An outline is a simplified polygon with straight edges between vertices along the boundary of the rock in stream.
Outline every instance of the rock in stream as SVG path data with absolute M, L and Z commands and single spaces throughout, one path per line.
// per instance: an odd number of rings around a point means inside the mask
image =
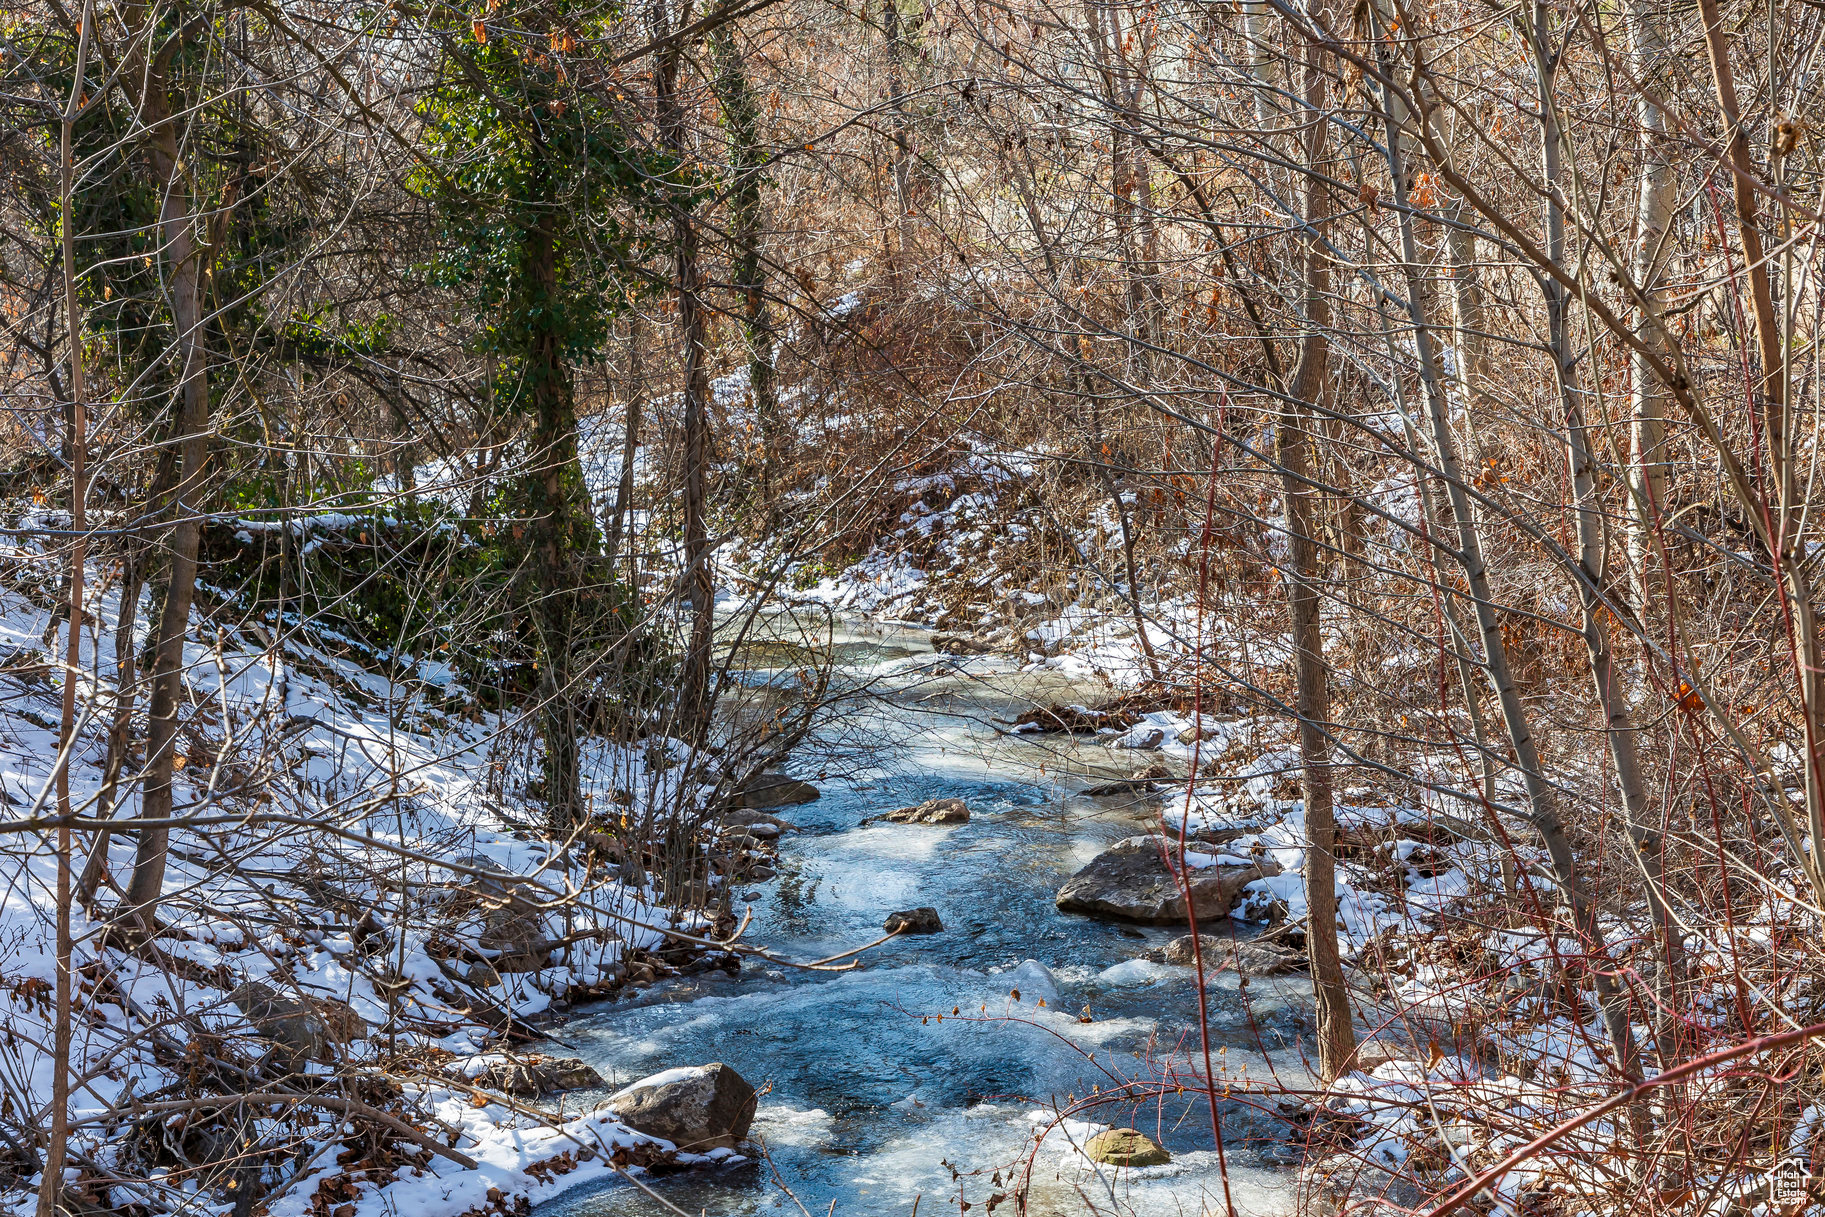
M 931 799 L 918 805 L 899 808 L 862 820 L 863 825 L 880 822 L 931 825 L 961 823 L 970 820 L 970 812 L 964 800 L 957 798 Z
M 1196 945 L 1192 935 L 1184 935 L 1163 946 L 1145 952 L 1143 958 L 1158 963 L 1191 967 L 1196 961 L 1196 952 L 1201 951 L 1203 965 L 1209 970 L 1225 966 L 1241 974 L 1252 976 L 1273 976 L 1303 969 L 1306 965 L 1305 957 L 1292 949 L 1275 943 L 1246 941 L 1215 935 L 1198 935 Z
M 1141 1167 L 1163 1165 L 1171 1162 L 1171 1155 L 1160 1145 L 1136 1129 L 1109 1129 L 1092 1136 L 1085 1145 L 1083 1152 L 1092 1162 L 1120 1167 Z
M 675 1068 L 642 1079 L 610 1096 L 605 1105 L 622 1121 L 637 1131 L 672 1142 L 681 1152 L 702 1153 L 718 1148 L 734 1148 L 746 1138 L 757 1108 L 756 1091 L 733 1068 L 718 1061 L 699 1066 Z
M 885 933 L 929 934 L 942 932 L 944 928 L 936 908 L 923 906 L 918 908 L 896 912 L 889 915 L 883 926 Z
M 1180 857 L 1177 845 L 1149 836 L 1135 836 L 1116 843 L 1068 879 L 1057 894 L 1056 905 L 1061 911 L 1154 924 L 1175 924 L 1187 919 L 1186 899 L 1175 876 L 1166 867 L 1163 850 L 1169 852 L 1176 867 Z M 1226 917 L 1244 888 L 1256 879 L 1280 873 L 1272 859 L 1262 858 L 1244 865 L 1213 863 L 1189 868 L 1187 874 L 1192 910 L 1199 919 Z

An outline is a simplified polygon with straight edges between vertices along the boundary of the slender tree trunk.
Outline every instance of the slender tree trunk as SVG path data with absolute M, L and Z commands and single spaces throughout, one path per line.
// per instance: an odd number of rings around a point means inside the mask
M 1429 313 L 1428 293 L 1413 228 L 1402 130 L 1406 123 L 1406 108 L 1396 92 L 1382 87 L 1384 143 L 1392 184 L 1409 312 L 1435 456 L 1457 532 L 1457 554 L 1474 608 L 1488 671 L 1513 753 L 1528 795 L 1528 818 L 1546 849 L 1557 884 L 1571 908 L 1574 927 L 1594 962 L 1592 975 L 1618 1074 L 1631 1081 L 1640 1079 L 1639 1054 L 1592 899 L 1559 814 L 1556 797 L 1547 782 L 1529 722 L 1509 668 L 1499 618 L 1450 423 Z M 1386 19 L 1378 3 L 1368 10 L 1376 26 L 1374 45 L 1382 75 L 1390 78 L 1397 72 L 1389 46 L 1380 33 Z
M 1651 561 L 1655 548 L 1650 534 L 1656 518 L 1667 511 L 1666 391 L 1644 354 L 1637 351 L 1630 354 L 1632 455 L 1629 469 L 1631 502 L 1628 526 L 1628 551 L 1634 606 L 1645 622 L 1652 583 Z M 1631 273 L 1637 288 L 1650 307 L 1638 307 L 1637 333 L 1647 347 L 1659 346 L 1658 319 L 1664 308 L 1663 279 L 1678 184 L 1663 112 L 1644 97 L 1636 97 L 1635 116 L 1638 126 L 1638 199 Z M 1636 80 L 1649 89 L 1666 74 L 1670 56 L 1661 13 L 1652 0 L 1627 0 L 1624 11 L 1630 43 L 1630 68 Z
M 1356 1043 L 1338 943 L 1335 872 L 1330 690 L 1323 650 L 1322 606 L 1317 586 L 1323 575 L 1316 536 L 1318 517 L 1312 454 L 1317 428 L 1316 404 L 1326 395 L 1329 376 L 1330 279 L 1328 257 L 1317 235 L 1328 225 L 1330 208 L 1326 185 L 1315 171 L 1306 178 L 1304 209 L 1305 231 L 1300 237 L 1303 271 L 1302 334 L 1291 394 L 1275 429 L 1291 558 L 1287 586 L 1293 646 L 1307 854 L 1304 873 L 1308 913 L 1307 936 L 1317 1011 L 1320 1073 L 1328 1082 L 1353 1068 Z M 1316 167 L 1324 153 L 1326 123 L 1319 117 L 1325 104 L 1323 77 L 1315 63 L 1306 64 L 1304 84 L 1310 114 L 1304 144 L 1305 164 Z
M 615 578 L 615 572 L 626 537 L 634 497 L 635 469 L 646 391 L 642 346 L 644 335 L 641 315 L 633 311 L 629 317 L 627 340 L 627 371 L 623 391 L 625 399 L 621 458 L 614 500 L 604 530 L 605 571 L 611 580 Z
M 575 683 L 578 657 L 585 644 L 578 611 L 584 563 L 592 546 L 592 524 L 578 459 L 574 388 L 560 333 L 551 325 L 533 335 L 525 372 L 533 402 L 535 465 L 529 479 L 532 502 L 532 543 L 539 579 L 536 619 L 540 648 L 539 718 L 545 750 L 543 776 L 548 827 L 556 834 L 567 834 L 583 821 L 587 811 L 582 798 Z M 553 214 L 548 210 L 530 231 L 525 249 L 526 267 L 535 296 L 554 302 L 558 291 L 559 261 Z M 540 320 L 556 320 L 556 306 L 538 309 Z
M 1800 493 L 1785 396 L 1784 347 L 1759 227 L 1757 196 L 1749 180 L 1753 164 L 1738 105 L 1722 20 L 1715 0 L 1698 0 L 1715 90 L 1729 136 L 1727 147 L 1738 232 L 1747 275 L 1760 364 L 1759 380 L 1753 387 L 1759 408 L 1772 485 L 1770 550 L 1772 561 L 1782 581 L 1789 642 L 1799 684 L 1805 747 L 1805 790 L 1813 874 L 1825 877 L 1825 649 L 1821 648 L 1810 581 L 1799 550 Z
M 892 139 L 891 170 L 895 196 L 895 221 L 896 241 L 892 261 L 893 272 L 897 277 L 904 271 L 911 245 L 910 225 L 912 212 L 911 186 L 912 142 L 905 101 L 906 51 L 898 0 L 882 0 L 882 21 L 888 59 L 888 98 L 892 121 Z
M 106 819 L 114 808 L 131 741 L 132 716 L 138 690 L 137 652 L 134 641 L 139 599 L 143 590 L 144 555 L 138 538 L 129 536 L 122 543 L 122 575 L 119 596 L 120 607 L 113 636 L 113 649 L 116 665 L 116 695 L 103 767 L 102 782 L 96 798 L 95 818 Z M 107 882 L 111 831 L 106 826 L 98 830 L 75 892 L 76 902 L 86 907 L 93 901 L 103 882 Z
M 66 437 L 70 463 L 72 545 L 70 550 L 66 650 L 63 676 L 56 785 L 58 825 L 57 836 L 55 959 L 55 1025 L 53 1031 L 53 1071 L 48 1148 L 38 1199 L 38 1217 L 55 1217 L 60 1206 L 67 1141 L 72 1019 L 72 949 L 71 907 L 72 807 L 69 771 L 77 724 L 86 547 L 86 501 L 88 490 L 86 400 L 82 340 L 83 322 L 76 284 L 74 235 L 75 209 L 74 126 L 82 105 L 92 20 L 91 4 L 84 0 L 73 84 L 61 121 L 60 157 L 61 167 L 60 218 L 63 290 L 70 372 L 69 430 Z
M 1652 813 L 1638 757 L 1638 735 L 1620 687 L 1602 596 L 1608 586 L 1603 518 L 1575 358 L 1569 338 L 1567 292 L 1555 279 L 1544 279 L 1549 346 L 1555 363 L 1563 417 L 1562 435 L 1572 487 L 1581 578 L 1577 581 L 1582 613 L 1581 630 L 1630 835 L 1642 865 L 1663 963 L 1660 987 L 1661 1067 L 1677 1064 L 1678 1050 L 1670 1040 L 1678 1029 L 1676 978 L 1683 966 L 1682 944 L 1666 897 L 1660 833 L 1650 827 Z M 1560 135 L 1554 85 L 1556 71 L 1547 6 L 1536 0 L 1531 9 L 1530 30 L 1540 116 L 1543 177 L 1546 185 L 1545 218 L 1548 257 L 1562 263 L 1565 251 Z
M 180 364 L 179 399 L 174 439 L 179 451 L 178 474 L 171 510 L 175 518 L 169 535 L 165 591 L 155 630 L 149 683 L 148 730 L 138 849 L 123 912 L 143 933 L 155 930 L 157 906 L 162 896 L 173 796 L 176 745 L 184 680 L 184 646 L 196 580 L 209 423 L 209 362 L 203 316 L 204 259 L 209 255 L 196 238 L 197 221 L 179 151 L 176 125 L 161 69 L 150 64 L 122 75 L 140 86 L 139 110 L 148 133 L 150 161 L 161 198 L 159 230 L 168 267 L 169 296 Z M 135 29 L 130 36 L 145 37 L 150 32 Z
M 705 742 L 713 706 L 711 653 L 714 621 L 714 587 L 707 519 L 709 468 L 707 313 L 701 297 L 700 240 L 688 198 L 677 198 L 672 205 L 680 341 L 684 357 L 683 412 L 683 485 L 684 579 L 693 613 L 679 687 L 679 728 L 681 737 L 694 744 Z M 656 74 L 659 128 L 664 146 L 682 162 L 685 157 L 688 117 L 677 94 L 682 48 L 675 46 L 663 55 Z
M 761 245 L 763 173 L 766 163 L 760 128 L 760 108 L 731 28 L 724 25 L 711 36 L 711 49 L 717 65 L 717 89 L 730 144 L 733 184 L 730 194 L 730 237 L 734 286 L 739 297 L 751 399 L 760 436 L 759 492 L 770 526 L 777 522 L 778 470 L 784 457 L 775 365 L 775 333 L 766 293 L 767 281 Z
M 1474 645 L 1450 596 L 1440 595 L 1439 602 L 1472 733 L 1482 784 L 1482 796 L 1497 837 L 1498 765 L 1482 703 L 1483 681 L 1478 678 Z M 1475 316 L 1480 327 L 1481 290 L 1465 298 L 1465 267 L 1474 264 L 1473 242 L 1451 243 L 1452 229 L 1447 236 L 1457 303 L 1457 347 L 1462 394 L 1468 413 L 1479 400 L 1483 364 L 1466 356 L 1472 348 L 1466 317 Z M 1414 414 L 1406 397 L 1398 366 L 1398 347 L 1384 300 L 1377 300 L 1376 311 L 1389 356 L 1391 390 L 1401 414 L 1405 436 L 1412 451 L 1421 452 L 1424 444 L 1413 422 Z M 1421 517 L 1429 537 L 1440 538 L 1446 536 L 1436 494 L 1430 480 L 1416 469 L 1415 480 L 1421 504 Z M 1500 862 L 1505 894 L 1512 898 L 1518 893 L 1518 873 L 1511 853 L 1504 848 Z M 1366 249 L 1374 245 L 1366 216 L 1362 217 Z M 1466 430 L 1475 435 L 1474 416 Z M 1361 164 L 1356 164 L 1356 177 L 1362 181 Z

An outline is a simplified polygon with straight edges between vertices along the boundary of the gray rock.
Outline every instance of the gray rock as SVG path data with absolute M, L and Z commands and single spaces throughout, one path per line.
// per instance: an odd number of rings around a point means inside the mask
M 264 983 L 249 981 L 236 988 L 228 997 L 262 1036 L 272 1041 L 277 1054 L 295 1073 L 308 1061 L 334 1062 L 338 1046 L 368 1035 L 367 1023 L 346 1003 L 329 997 L 315 997 L 305 1000 L 285 995 Z
M 963 800 L 955 798 L 933 799 L 917 805 L 895 809 L 867 819 L 862 823 L 881 822 L 912 824 L 947 824 L 967 822 L 970 818 L 969 809 Z
M 820 797 L 820 793 L 815 786 L 780 773 L 762 773 L 753 778 L 738 796 L 737 807 L 750 810 L 762 810 L 808 803 Z
M 1272 943 L 1245 941 L 1214 935 L 1198 935 L 1203 961 L 1207 970 L 1226 966 L 1244 975 L 1257 976 L 1272 976 L 1299 970 L 1306 966 L 1306 958 L 1289 948 Z M 1193 935 L 1184 935 L 1161 947 L 1147 951 L 1143 957 L 1154 962 L 1191 967 L 1195 963 Z
M 604 1080 L 598 1072 L 578 1057 L 500 1063 L 493 1065 L 474 1080 L 478 1085 L 511 1095 L 536 1096 L 562 1091 L 604 1086 Z
M 724 808 L 721 814 L 724 824 L 733 827 L 744 827 L 750 832 L 762 835 L 777 835 L 783 831 L 796 830 L 796 826 L 764 811 L 738 807 Z
M 538 909 L 527 909 L 511 905 L 491 910 L 484 921 L 484 927 L 476 943 L 484 950 L 500 952 L 491 961 L 496 974 L 537 972 L 549 965 L 549 954 L 543 945 L 546 940 L 543 915 Z
M 1170 924 L 1185 921 L 1189 911 L 1178 881 L 1168 870 L 1162 858 L 1163 847 L 1177 860 L 1178 847 L 1147 835 L 1119 841 L 1067 880 L 1058 893 L 1055 904 L 1062 911 L 1155 924 Z M 1264 857 L 1248 865 L 1212 865 L 1190 869 L 1187 876 L 1192 910 L 1200 920 L 1227 916 L 1243 889 L 1252 881 L 1280 872 L 1273 860 Z
M 944 927 L 935 908 L 924 906 L 919 908 L 891 913 L 884 923 L 884 931 L 888 933 L 925 934 L 942 932 Z
M 700 1153 L 716 1148 L 733 1148 L 746 1138 L 758 1103 L 755 1091 L 733 1068 L 718 1062 L 700 1066 L 671 1069 L 638 1081 L 609 1097 L 605 1105 L 623 1122 L 638 1131 L 672 1142 L 679 1150 Z

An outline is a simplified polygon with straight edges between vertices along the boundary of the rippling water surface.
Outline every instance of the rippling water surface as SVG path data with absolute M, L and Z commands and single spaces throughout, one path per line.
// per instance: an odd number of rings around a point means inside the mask
M 1057 699 L 1068 687 L 1031 688 L 986 660 L 955 664 L 931 655 L 919 633 L 886 632 L 838 637 L 838 659 L 876 691 L 800 761 L 801 776 L 829 773 L 819 801 L 779 812 L 803 830 L 784 836 L 777 880 L 745 889 L 756 914 L 750 940 L 795 960 L 817 960 L 877 938 L 888 912 L 928 904 L 940 911 L 944 933 L 899 939 L 867 953 L 859 972 L 811 972 L 747 962 L 740 976 L 674 978 L 632 998 L 582 1010 L 558 1033 L 616 1085 L 676 1065 L 724 1060 L 764 1091 L 754 1129 L 772 1162 L 654 1179 L 654 1188 L 686 1213 L 812 1212 L 863 1215 L 957 1212 L 959 1198 L 979 1207 L 1031 1163 L 1029 1212 L 1062 1214 L 1094 1211 L 1165 1215 L 1224 1211 L 1224 1184 L 1204 1102 L 1191 1096 L 1109 1108 L 1087 1119 L 1141 1127 L 1175 1154 L 1169 1167 L 1098 1174 L 1069 1159 L 1077 1124 L 1051 1131 L 1033 1155 L 1033 1142 L 1058 1107 L 1121 1078 L 1155 1078 L 1162 1066 L 1201 1070 L 1196 995 L 1187 970 L 1139 962 L 1140 952 L 1173 936 L 1170 930 L 1113 925 L 1057 912 L 1052 900 L 1061 881 L 1110 842 L 1137 831 L 1146 808 L 1077 796 L 1085 773 L 1126 773 L 1134 763 L 1094 744 L 998 733 L 993 721 L 1017 714 L 1023 696 Z M 1235 976 L 1220 975 L 1208 987 L 1212 1052 L 1228 1074 L 1303 1080 L 1300 1043 L 1310 1030 L 1307 979 L 1253 980 L 1246 1005 Z M 1292 1195 L 1283 1127 L 1268 1113 L 1234 1100 L 1221 1104 L 1229 1199 L 1241 1214 L 1287 1213 Z M 622 1183 L 571 1194 L 541 1211 L 551 1217 L 616 1217 L 667 1210 Z M 857 825 L 866 815 L 935 797 L 964 798 L 973 818 L 959 826 Z M 1055 978 L 1055 1001 L 1037 970 L 1015 971 L 1034 959 Z

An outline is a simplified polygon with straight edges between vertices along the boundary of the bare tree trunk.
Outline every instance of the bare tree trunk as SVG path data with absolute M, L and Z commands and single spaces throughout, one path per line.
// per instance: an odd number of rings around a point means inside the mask
M 1330 279 L 1328 257 L 1319 236 L 1328 223 L 1330 207 L 1326 184 L 1316 172 L 1305 177 L 1304 230 L 1300 237 L 1304 279 L 1300 352 L 1289 401 L 1284 407 L 1276 431 L 1291 562 L 1287 586 L 1293 643 L 1307 853 L 1304 874 L 1308 913 L 1307 936 L 1316 1004 L 1320 1073 L 1329 1082 L 1354 1067 L 1356 1043 L 1337 937 L 1333 781 L 1330 761 L 1331 706 L 1318 584 L 1323 574 L 1316 540 L 1317 516 L 1311 447 L 1317 431 L 1315 405 L 1326 395 L 1329 376 Z M 1309 112 L 1304 149 L 1307 165 L 1316 166 L 1324 152 L 1326 124 L 1319 116 L 1325 105 L 1323 75 L 1314 61 L 1306 63 L 1304 85 Z
M 1406 123 L 1406 109 L 1398 94 L 1384 84 L 1381 91 L 1386 153 L 1394 195 L 1407 300 L 1437 466 L 1441 474 L 1458 537 L 1457 554 L 1475 610 L 1487 668 L 1514 756 L 1528 794 L 1528 819 L 1547 850 L 1558 886 L 1571 908 L 1574 926 L 1595 963 L 1592 975 L 1618 1074 L 1633 1081 L 1640 1078 L 1639 1055 L 1625 1004 L 1620 998 L 1596 910 L 1559 814 L 1556 797 L 1546 779 L 1529 721 L 1509 668 L 1498 615 L 1449 420 L 1412 219 L 1402 130 Z M 1368 10 L 1376 26 L 1374 45 L 1382 75 L 1390 80 L 1396 70 L 1391 51 L 1380 30 L 1386 19 L 1378 4 Z
M 893 273 L 897 276 L 903 272 L 910 247 L 912 141 L 905 103 L 905 76 L 907 59 L 898 0 L 882 0 L 882 20 L 888 58 L 888 95 L 892 121 L 892 155 L 891 170 L 894 187 L 896 242 L 892 260 Z
M 1747 276 L 1761 368 L 1756 392 L 1772 482 L 1770 556 L 1783 584 L 1789 643 L 1799 683 L 1805 746 L 1805 790 L 1813 874 L 1825 877 L 1825 650 L 1821 649 L 1809 576 L 1801 565 L 1804 556 L 1798 547 L 1802 506 L 1786 402 L 1784 348 L 1758 223 L 1756 192 L 1749 181 L 1754 168 L 1738 105 L 1721 16 L 1715 0 L 1698 0 L 1716 94 L 1729 136 L 1727 147 L 1738 231 Z
M 91 2 L 84 0 L 73 83 L 60 123 L 60 224 L 64 309 L 67 326 L 70 396 L 68 447 L 70 464 L 72 545 L 70 550 L 66 653 L 63 677 L 56 778 L 57 838 L 55 956 L 55 1012 L 52 1060 L 53 1076 L 47 1151 L 37 1203 L 39 1217 L 55 1217 L 60 1207 L 67 1142 L 72 1020 L 72 955 L 71 900 L 72 814 L 69 770 L 76 739 L 86 547 L 87 430 L 81 306 L 76 289 L 74 236 L 75 200 L 74 126 L 82 104 L 92 22 Z
M 709 474 L 707 312 L 701 299 L 700 240 L 688 199 L 675 199 L 672 205 L 680 339 L 684 353 L 683 416 L 684 428 L 683 485 L 684 579 L 693 612 L 679 686 L 679 730 L 682 737 L 695 745 L 705 742 L 712 710 L 711 668 L 714 616 L 714 589 L 707 519 Z M 658 123 L 664 147 L 682 160 L 685 156 L 688 117 L 678 96 L 683 47 L 676 44 L 662 54 L 656 73 Z M 656 8 L 665 22 L 663 0 Z
M 1677 1030 L 1675 981 L 1683 966 L 1683 948 L 1666 896 L 1660 833 L 1649 827 L 1652 814 L 1638 756 L 1638 734 L 1621 691 L 1602 598 L 1608 588 L 1603 517 L 1575 358 L 1569 339 L 1565 287 L 1549 277 L 1543 279 L 1550 349 L 1555 365 L 1563 415 L 1563 438 L 1572 487 L 1581 578 L 1577 581 L 1582 613 L 1582 633 L 1631 840 L 1642 865 L 1664 965 L 1660 984 L 1661 1068 L 1677 1063 L 1678 1051 L 1667 1035 Z M 1547 8 L 1541 0 L 1534 0 L 1529 23 L 1540 114 L 1548 257 L 1563 263 L 1565 243 L 1559 123 L 1554 85 L 1556 70 Z
M 154 61 L 122 76 L 141 90 L 137 105 L 148 136 L 150 161 L 161 198 L 159 229 L 169 273 L 169 297 L 180 362 L 179 403 L 174 439 L 179 449 L 179 471 L 171 511 L 175 518 L 170 534 L 165 592 L 153 642 L 148 713 L 149 718 L 138 847 L 123 914 L 143 932 L 154 930 L 166 866 L 180 704 L 184 685 L 184 646 L 194 594 L 201 529 L 200 497 L 208 454 L 209 402 L 209 363 L 203 317 L 204 262 L 210 253 L 196 239 L 197 220 L 180 154 L 177 131 L 161 65 Z M 150 29 L 132 28 L 130 38 L 150 38 Z
M 578 459 L 574 391 L 562 336 L 554 324 L 544 324 L 534 333 L 525 371 L 533 401 L 535 464 L 528 479 L 532 493 L 532 545 L 538 571 L 536 622 L 540 646 L 539 723 L 545 750 L 542 775 L 548 828 L 555 834 L 567 834 L 585 819 L 574 686 L 578 652 L 585 643 L 579 621 L 579 590 L 593 531 Z M 528 232 L 524 254 L 535 295 L 554 301 L 560 286 L 554 214 L 548 209 Z M 540 310 L 540 322 L 556 322 L 555 307 Z M 542 159 L 545 151 L 538 147 L 533 156 Z
M 761 246 L 763 172 L 766 162 L 761 140 L 760 108 L 731 27 L 722 26 L 711 35 L 710 43 L 717 65 L 717 91 L 730 144 L 730 167 L 734 180 L 730 193 L 730 238 L 734 287 L 740 299 L 743 339 L 746 351 L 750 395 L 760 436 L 759 493 L 770 526 L 777 522 L 778 471 L 784 456 L 775 364 L 775 333 L 766 293 L 767 277 Z M 891 19 L 897 39 L 897 15 Z M 891 0 L 885 12 L 896 13 Z
M 1638 306 L 1637 332 L 1645 346 L 1658 346 L 1658 318 L 1664 308 L 1663 275 L 1678 184 L 1665 119 L 1660 109 L 1639 95 L 1634 106 L 1638 126 L 1638 199 L 1631 275 L 1647 307 Z M 1652 583 L 1650 565 L 1655 548 L 1650 535 L 1655 519 L 1667 510 L 1666 391 L 1644 354 L 1635 350 L 1630 357 L 1632 450 L 1630 465 L 1629 565 L 1635 609 L 1645 622 Z M 1665 74 L 1670 53 L 1665 40 L 1662 14 L 1650 0 L 1628 0 L 1624 11 L 1630 42 L 1630 68 L 1638 84 L 1651 88 Z
M 139 599 L 142 594 L 145 557 L 140 539 L 132 535 L 122 539 L 122 572 L 118 613 L 113 640 L 116 674 L 115 699 L 104 760 L 101 786 L 96 797 L 94 817 L 106 820 L 115 806 L 131 743 L 131 728 L 139 681 L 136 648 L 134 644 Z M 112 833 L 107 826 L 98 830 L 75 892 L 76 903 L 88 907 L 104 882 L 113 883 L 107 870 Z
M 646 392 L 642 346 L 643 334 L 642 318 L 638 312 L 630 312 L 627 337 L 627 370 L 623 390 L 625 401 L 621 458 L 615 495 L 604 529 L 605 572 L 613 580 L 626 535 L 634 497 L 635 467 Z

